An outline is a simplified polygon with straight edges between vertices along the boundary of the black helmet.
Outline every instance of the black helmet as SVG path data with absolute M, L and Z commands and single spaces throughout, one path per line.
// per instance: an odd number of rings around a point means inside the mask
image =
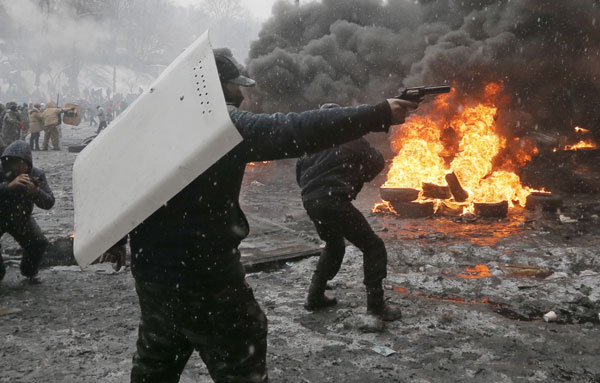
M 220 79 L 222 83 L 227 82 L 246 87 L 250 87 L 256 84 L 255 80 L 252 79 L 243 75 L 241 71 L 242 66 L 232 57 L 221 51 L 215 51 L 215 59 Z

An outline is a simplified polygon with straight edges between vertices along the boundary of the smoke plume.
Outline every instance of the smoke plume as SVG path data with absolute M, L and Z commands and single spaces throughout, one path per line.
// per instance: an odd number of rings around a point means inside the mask
M 395 95 L 402 86 L 450 84 L 456 87 L 459 100 L 466 102 L 471 98 L 478 98 L 488 82 L 502 83 L 508 101 L 502 105 L 503 125 L 516 136 L 535 130 L 554 133 L 570 131 L 576 124 L 600 134 L 600 114 L 596 107 L 600 97 L 600 0 L 573 0 L 565 1 L 543 0 L 520 1 L 510 0 L 423 0 L 419 1 L 391 0 L 325 0 L 297 7 L 286 2 L 276 4 L 271 18 L 265 24 L 250 52 L 248 69 L 259 85 L 250 96 L 252 102 L 266 111 L 286 111 L 313 108 L 324 102 L 351 104 L 378 101 Z

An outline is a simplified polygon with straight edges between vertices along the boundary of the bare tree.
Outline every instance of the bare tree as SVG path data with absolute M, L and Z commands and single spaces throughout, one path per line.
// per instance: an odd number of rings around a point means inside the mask
M 247 12 L 244 6 L 242 5 L 241 0 L 204 0 L 202 5 L 210 15 L 219 19 L 239 19 L 244 17 Z

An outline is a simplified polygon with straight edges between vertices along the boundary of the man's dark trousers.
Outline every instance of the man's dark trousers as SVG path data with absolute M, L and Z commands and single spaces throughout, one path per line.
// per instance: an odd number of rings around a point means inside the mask
M 38 272 L 39 265 L 48 245 L 48 241 L 43 234 L 35 220 L 31 217 L 24 217 L 19 219 L 14 219 L 9 222 L 0 223 L 0 238 L 6 233 L 10 234 L 16 240 L 23 250 L 23 254 L 20 266 L 21 274 L 27 277 L 34 277 Z M 0 264 L 0 276 L 3 276 L 4 265 Z M 3 261 L 0 256 L 0 263 Z
M 30 144 L 31 150 L 40 150 L 39 143 L 40 133 L 38 132 L 36 133 L 31 133 L 30 138 Z
M 327 281 L 334 278 L 341 266 L 345 252 L 345 239 L 361 250 L 363 255 L 364 284 L 368 287 L 380 287 L 382 280 L 386 277 L 387 255 L 384 242 L 374 233 L 369 223 L 359 210 L 354 207 L 350 200 L 338 198 L 328 198 L 312 201 L 304 201 L 304 206 L 309 216 L 314 223 L 319 236 L 326 244 L 319 258 L 315 273 L 321 281 Z
M 141 309 L 141 319 L 137 344 L 137 351 L 134 357 L 131 378 L 131 383 L 152 382 L 170 383 L 178 381 L 187 361 L 194 350 L 198 351 L 214 381 L 218 383 L 267 383 L 266 360 L 267 319 L 255 299 L 252 290 L 242 278 L 239 282 L 232 282 L 225 286 L 197 288 L 191 287 L 171 287 L 166 285 L 139 281 L 135 281 Z
M 107 127 L 107 122 L 105 121 L 100 121 L 99 124 L 98 128 L 96 132 L 98 134 L 105 128 Z

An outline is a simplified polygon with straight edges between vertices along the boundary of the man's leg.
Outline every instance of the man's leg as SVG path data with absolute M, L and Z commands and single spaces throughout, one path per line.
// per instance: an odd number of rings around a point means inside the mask
M 39 133 L 35 133 L 34 144 L 35 142 L 35 150 L 39 151 L 40 149 L 39 141 L 40 137 L 40 133 L 38 132 Z
M 138 295 L 141 311 L 141 318 L 138 331 L 137 350 L 133 358 L 133 366 L 131 374 L 131 383 L 138 383 L 161 382 L 167 383 L 178 382 L 181 374 L 193 350 L 192 345 L 180 331 L 175 317 L 183 308 L 179 303 L 178 293 L 176 289 L 171 287 L 141 281 L 136 283 L 136 290 Z
M 43 139 L 42 150 L 47 151 L 50 139 L 50 127 L 45 127 L 44 130 L 44 135 Z
M 354 207 L 350 201 L 348 201 L 335 206 L 339 213 L 339 222 L 345 238 L 362 251 L 363 255 L 363 263 L 364 281 L 367 291 L 367 311 L 372 314 L 379 316 L 384 320 L 395 320 L 401 318 L 401 313 L 399 309 L 385 304 L 382 282 L 387 275 L 387 253 L 384 242 L 375 234 L 367 220 L 359 210 Z
M 185 295 L 189 310 L 182 319 L 182 331 L 199 352 L 208 369 L 211 376 L 215 383 L 268 383 L 268 377 L 266 363 L 267 339 L 267 318 L 256 301 L 252 290 L 244 280 L 232 283 L 225 287 L 206 293 L 198 294 L 194 292 Z
M 37 133 L 31 133 L 30 135 L 30 139 L 29 141 L 30 147 L 32 151 L 35 150 L 34 141 L 35 143 L 35 134 Z
M 60 150 L 60 145 L 59 140 L 60 137 L 58 125 L 57 127 L 53 127 L 51 138 L 52 142 L 53 150 Z
M 337 304 L 337 299 L 325 296 L 326 282 L 333 279 L 340 269 L 345 253 L 345 244 L 344 237 L 339 224 L 337 214 L 334 207 L 332 210 L 330 203 L 306 202 L 304 206 L 309 216 L 313 222 L 320 238 L 325 242 L 325 246 L 321 253 L 314 273 L 312 277 L 305 306 L 306 309 L 310 311 L 331 306 Z
M 12 235 L 22 248 L 23 250 L 23 255 L 20 266 L 21 274 L 26 277 L 32 279 L 37 275 L 40 263 L 43 255 L 49 243 L 34 218 L 28 217 L 22 222 L 14 224 L 7 232 Z

